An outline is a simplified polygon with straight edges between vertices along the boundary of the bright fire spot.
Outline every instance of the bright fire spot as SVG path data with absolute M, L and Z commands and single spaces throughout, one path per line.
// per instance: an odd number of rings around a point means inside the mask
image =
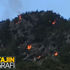
M 56 21 L 53 21 L 52 23 L 53 25 L 56 24 Z
M 30 45 L 28 45 L 27 48 L 29 50 L 31 50 L 32 46 Z
M 54 56 L 58 56 L 58 52 L 56 52 L 55 51 Z
M 40 59 L 41 57 L 42 56 L 38 56 L 37 59 Z
M 23 20 L 22 19 L 21 15 L 19 15 L 19 21 Z

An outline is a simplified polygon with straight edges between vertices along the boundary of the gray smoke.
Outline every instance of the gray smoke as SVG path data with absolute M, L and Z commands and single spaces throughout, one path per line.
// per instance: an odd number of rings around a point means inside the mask
M 8 0 L 9 6 L 13 12 L 18 13 L 20 13 L 23 6 L 22 5 L 22 0 Z
M 23 12 L 23 5 L 22 0 L 5 0 L 7 1 L 3 0 L 2 2 L 4 6 L 4 10 L 5 8 L 3 15 L 4 19 L 10 18 L 11 19 L 15 17 L 21 13 Z

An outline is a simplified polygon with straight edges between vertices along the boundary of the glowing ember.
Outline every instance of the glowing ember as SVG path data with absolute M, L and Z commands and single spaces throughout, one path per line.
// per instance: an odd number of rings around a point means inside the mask
M 37 59 L 40 59 L 41 57 L 42 56 L 38 56 Z
M 55 51 L 54 56 L 58 56 L 58 52 L 56 52 Z
M 56 24 L 56 21 L 53 21 L 52 23 L 53 25 Z
M 19 21 L 23 20 L 22 19 L 21 15 L 19 15 Z
M 29 50 L 31 50 L 32 46 L 30 45 L 28 45 L 27 48 Z

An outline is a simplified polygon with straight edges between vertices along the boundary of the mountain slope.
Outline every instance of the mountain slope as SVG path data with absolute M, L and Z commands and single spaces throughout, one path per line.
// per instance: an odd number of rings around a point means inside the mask
M 21 14 L 17 17 L 11 21 L 9 20 L 4 21 L 0 23 L 0 55 L 3 56 L 16 56 L 16 60 L 18 65 L 16 65 L 20 68 L 17 69 L 21 68 L 19 67 L 22 63 L 23 65 L 25 61 L 26 63 L 26 65 L 29 65 L 26 61 L 31 61 L 30 64 L 34 62 L 35 62 L 40 65 L 43 65 L 41 64 L 46 64 L 46 62 L 44 63 L 44 61 L 49 61 L 47 62 L 50 63 L 46 65 L 53 65 L 52 63 L 54 63 L 54 66 L 57 65 L 56 69 L 60 70 L 64 69 L 61 67 L 64 66 L 65 66 L 65 70 L 67 67 L 66 68 L 67 63 L 69 68 L 70 63 L 70 48 L 69 50 L 70 46 L 70 21 L 67 20 L 62 17 L 58 14 L 54 13 L 51 11 L 43 12 L 45 11 L 39 11 L 41 12 L 35 11 L 37 12 L 30 12 L 23 14 Z M 51 67 L 51 69 L 50 68 L 46 68 L 46 66 L 44 65 L 43 66 L 42 70 L 44 68 L 50 70 L 52 69 L 52 68 L 55 69 L 54 67 Z M 58 64 L 60 66 L 57 66 Z M 20 62 L 19 60 L 20 58 Z M 39 66 L 38 68 L 40 68 Z M 22 62 L 23 60 L 23 63 Z

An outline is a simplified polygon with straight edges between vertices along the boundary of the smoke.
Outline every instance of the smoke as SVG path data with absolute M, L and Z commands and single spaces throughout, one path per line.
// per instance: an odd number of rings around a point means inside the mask
M 7 18 L 12 19 L 21 13 L 23 13 L 23 5 L 22 0 L 3 0 L 2 3 L 4 10 L 3 14 L 2 15 L 3 19 L 9 19 Z
M 23 8 L 22 4 L 22 0 L 8 0 L 9 6 L 9 7 L 12 11 L 12 12 L 20 14 L 18 13 L 21 13 L 21 9 Z

